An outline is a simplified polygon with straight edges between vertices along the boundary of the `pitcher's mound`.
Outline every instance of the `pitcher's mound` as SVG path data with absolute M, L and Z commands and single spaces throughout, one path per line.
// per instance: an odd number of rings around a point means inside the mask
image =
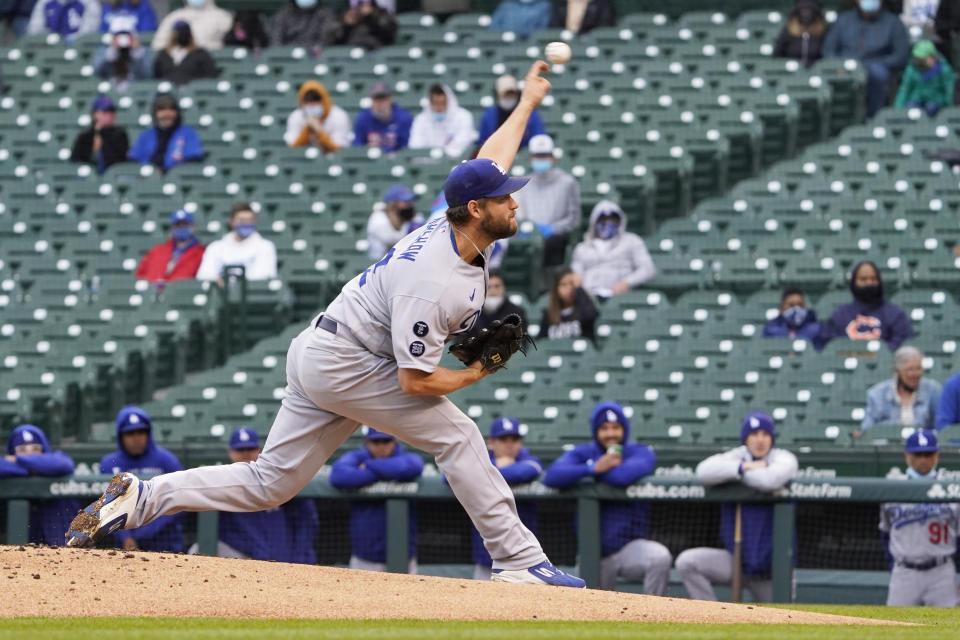
M 355 571 L 325 567 L 157 553 L 4 546 L 0 548 L 4 597 L 0 599 L 0 616 L 150 616 L 183 617 L 481 620 L 593 620 L 654 622 L 845 624 L 895 624 L 890 622 L 748 606 L 606 592 Z

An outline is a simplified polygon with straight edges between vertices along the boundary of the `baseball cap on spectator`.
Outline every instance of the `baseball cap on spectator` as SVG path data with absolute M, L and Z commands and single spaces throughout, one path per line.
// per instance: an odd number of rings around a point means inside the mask
M 259 448 L 259 439 L 257 434 L 254 430 L 247 427 L 241 427 L 232 432 L 229 443 L 229 448 L 235 450 Z
M 417 196 L 413 191 L 404 185 L 400 184 L 396 184 L 389 187 L 384 194 L 383 199 L 384 203 L 388 203 L 397 201 L 402 202 L 413 202 Z
M 930 56 L 936 55 L 936 47 L 930 40 L 921 40 L 915 44 L 912 50 L 912 54 L 914 58 L 926 58 Z
M 190 31 L 191 29 L 190 25 L 187 21 L 183 20 L 177 20 L 173 25 L 173 30 L 175 31 L 183 29 Z
M 94 100 L 91 107 L 91 112 L 102 111 L 116 111 L 116 106 L 112 98 L 106 95 L 98 95 Z
M 931 430 L 916 430 L 907 438 L 904 450 L 908 453 L 934 453 L 939 451 L 938 443 L 936 435 Z
M 364 438 L 366 440 L 393 440 L 396 438 L 391 435 L 377 430 L 371 427 L 366 427 L 366 432 Z
M 443 186 L 443 191 L 449 207 L 462 206 L 473 200 L 503 196 L 515 192 L 527 184 L 529 177 L 512 177 L 495 161 L 485 158 L 479 158 L 462 162 L 451 171 Z
M 382 81 L 377 81 L 372 86 L 370 92 L 370 98 L 378 98 L 389 97 L 392 95 L 392 91 L 389 85 Z
M 518 421 L 512 418 L 506 417 L 501 417 L 494 420 L 491 424 L 489 438 L 497 438 L 510 435 L 515 436 L 522 437 L 520 430 L 520 425 Z
M 742 425 L 740 437 L 741 443 L 745 442 L 750 433 L 759 430 L 765 431 L 770 435 L 772 440 L 776 440 L 775 427 L 773 418 L 769 414 L 762 412 L 754 412 L 749 414 L 745 417 Z
M 552 138 L 547 134 L 539 134 L 532 137 L 528 144 L 528 150 L 530 155 L 546 155 L 553 156 L 554 152 L 554 143 Z
M 190 224 L 194 224 L 194 216 L 189 212 L 183 209 L 178 209 L 171 214 L 170 219 L 170 224 L 171 226 L 176 224 L 185 222 Z
M 519 93 L 520 89 L 517 81 L 515 77 L 508 74 L 499 76 L 495 83 L 495 90 L 498 96 L 510 92 L 515 92 Z

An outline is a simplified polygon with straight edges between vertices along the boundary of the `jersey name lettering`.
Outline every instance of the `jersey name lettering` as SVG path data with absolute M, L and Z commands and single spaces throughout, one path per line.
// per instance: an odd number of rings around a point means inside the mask
M 430 235 L 441 223 L 445 221 L 445 217 L 439 216 L 429 221 L 423 228 L 423 231 L 415 238 L 413 242 L 404 249 L 397 257 L 398 260 L 406 260 L 414 262 L 425 244 Z

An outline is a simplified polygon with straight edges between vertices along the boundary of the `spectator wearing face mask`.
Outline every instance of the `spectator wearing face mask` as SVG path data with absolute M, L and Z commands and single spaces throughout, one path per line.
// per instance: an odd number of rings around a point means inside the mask
M 99 77 L 110 80 L 118 91 L 124 91 L 131 81 L 148 79 L 153 77 L 153 60 L 149 50 L 141 44 L 135 32 L 129 31 L 111 32 L 110 44 L 100 48 L 93 62 L 93 68 Z
M 565 269 L 556 280 L 550 292 L 548 306 L 544 309 L 541 321 L 539 337 L 553 339 L 584 338 L 595 341 L 595 323 L 598 316 L 598 311 L 593 301 L 582 287 L 580 277 L 570 269 Z
M 316 49 L 335 44 L 339 26 L 336 16 L 330 9 L 319 5 L 317 0 L 291 0 L 276 12 L 270 25 L 270 40 L 273 45 L 312 47 Z
M 529 220 L 535 223 L 539 232 L 544 238 L 543 266 L 554 266 L 565 264 L 569 234 L 580 226 L 582 217 L 579 184 L 573 176 L 556 166 L 555 150 L 552 138 L 544 133 L 532 137 L 528 147 L 532 176 L 526 186 L 513 196 L 518 204 L 516 215 L 519 220 Z
M 374 0 L 350 0 L 349 9 L 341 16 L 335 43 L 350 46 L 360 47 L 367 50 L 374 50 L 394 43 L 398 26 L 395 16 L 381 6 Z
M 882 282 L 879 271 L 873 262 L 865 261 L 856 264 L 851 271 L 850 285 L 853 301 L 839 306 L 822 326 L 821 331 L 815 341 L 815 346 L 820 350 L 831 340 L 838 337 L 856 340 L 883 340 L 891 350 L 895 350 L 908 339 L 915 335 L 908 317 L 901 307 L 885 300 Z
M 598 27 L 615 26 L 615 16 L 613 4 L 610 0 L 561 0 L 554 5 L 550 26 L 556 28 L 566 29 L 580 35 L 584 34 Z
M 229 221 L 232 231 L 209 245 L 204 253 L 203 258 L 196 276 L 198 280 L 216 281 L 222 285 L 222 275 L 225 266 L 244 266 L 246 279 L 251 281 L 272 279 L 277 277 L 277 259 L 275 244 L 257 233 L 257 216 L 248 203 L 239 203 L 232 208 Z
M 503 0 L 497 7 L 493 14 L 488 28 L 492 31 L 511 31 L 521 38 L 525 38 L 536 31 L 547 28 L 550 23 L 553 7 L 549 0 Z
M 936 422 L 936 413 L 943 386 L 937 381 L 923 376 L 923 353 L 911 346 L 901 346 L 894 354 L 893 376 L 874 385 L 867 391 L 866 408 L 860 429 L 853 433 L 853 438 L 859 438 L 865 431 L 878 424 L 896 424 L 926 429 L 933 429 Z
M 893 73 L 902 69 L 907 65 L 910 55 L 909 37 L 898 16 L 882 8 L 881 0 L 857 0 L 857 7 L 841 14 L 829 30 L 822 47 L 824 58 L 850 58 L 858 60 L 865 68 L 868 75 L 867 98 L 867 116 L 871 117 L 886 105 Z
M 783 292 L 779 309 L 780 313 L 765 324 L 762 335 L 766 338 L 772 337 L 801 338 L 811 341 L 815 340 L 821 329 L 814 310 L 808 308 L 804 293 L 799 288 L 788 288 Z
M 402 149 L 408 146 L 413 117 L 408 111 L 394 102 L 390 85 L 379 81 L 372 86 L 370 94 L 373 106 L 363 110 L 357 115 L 354 125 L 353 146 L 376 147 L 387 153 Z
M 627 221 L 626 216 L 620 206 L 610 200 L 602 200 L 595 205 L 590 215 L 590 225 L 581 242 L 574 249 L 571 265 L 572 270 L 580 277 L 583 288 L 592 295 L 602 298 L 606 298 L 622 293 L 651 280 L 656 276 L 656 268 L 641 237 L 626 230 Z
M 512 314 L 518 315 L 521 319 L 522 326 L 526 327 L 527 323 L 526 313 L 524 309 L 518 305 L 513 304 L 508 298 L 505 283 L 501 274 L 496 271 L 491 271 L 488 279 L 487 294 L 480 314 L 476 323 L 468 335 L 475 335 L 488 326 L 494 321 L 501 320 Z
M 461 158 L 475 140 L 477 133 L 474 127 L 473 115 L 460 105 L 454 93 L 447 85 L 436 84 L 429 87 L 427 101 L 421 113 L 414 118 L 411 130 L 409 147 L 413 149 L 441 149 L 449 158 Z
M 154 126 L 142 132 L 135 142 L 129 154 L 129 159 L 143 164 L 153 164 L 162 173 L 183 162 L 200 161 L 204 158 L 203 145 L 198 133 L 190 126 L 183 124 L 178 102 L 171 94 L 159 94 L 154 100 L 152 111 Z
M 170 41 L 167 47 L 157 54 L 154 64 L 154 75 L 159 79 L 165 79 L 177 85 L 184 85 L 195 79 L 214 78 L 219 75 L 219 71 L 214 60 L 208 51 L 197 46 L 192 34 L 190 25 L 185 21 L 178 21 L 174 26 Z
M 99 30 L 101 17 L 101 6 L 99 0 L 38 0 L 34 6 L 27 28 L 28 35 L 56 34 L 69 39 L 73 39 Z
M 160 51 L 169 45 L 173 29 L 177 22 L 182 21 L 187 22 L 190 26 L 196 46 L 210 51 L 217 50 L 223 47 L 224 38 L 233 26 L 233 18 L 229 12 L 217 6 L 214 0 L 185 0 L 183 8 L 170 12 L 162 21 L 155 34 L 151 47 L 155 51 Z
M 298 92 L 299 107 L 290 113 L 287 120 L 287 128 L 284 139 L 288 147 L 317 146 L 329 153 L 334 152 L 350 144 L 353 134 L 349 117 L 345 111 L 334 104 L 325 86 L 316 81 L 310 80 L 302 84 Z
M 138 33 L 156 31 L 157 27 L 156 15 L 153 8 L 148 0 L 108 0 L 101 3 L 102 11 L 100 27 L 100 32 L 113 34 L 120 32 Z
M 383 198 L 385 205 L 382 209 L 375 209 L 369 217 L 367 227 L 367 237 L 369 244 L 368 254 L 370 258 L 378 260 L 384 256 L 388 250 L 408 234 L 423 223 L 423 218 L 416 213 L 415 204 L 416 195 L 407 186 L 400 184 L 396 184 L 387 189 Z
M 520 89 L 516 78 L 508 73 L 497 78 L 495 85 L 495 95 L 496 103 L 484 111 L 481 117 L 479 133 L 477 140 L 478 148 L 504 123 L 517 106 L 520 94 Z M 538 110 L 534 109 L 529 118 L 520 146 L 527 146 L 533 136 L 547 133 Z
M 171 231 L 171 239 L 155 246 L 145 254 L 136 271 L 136 278 L 157 283 L 162 283 L 182 279 L 193 279 L 196 275 L 204 255 L 204 245 L 200 243 L 195 234 L 194 219 L 192 214 L 183 209 L 179 209 L 171 214 L 169 222 Z
M 121 127 L 116 126 L 116 107 L 110 96 L 100 95 L 94 101 L 92 107 L 92 122 L 90 128 L 80 133 L 74 141 L 70 161 L 78 163 L 88 163 L 96 166 L 98 174 L 103 174 L 110 165 L 126 161 L 129 147 L 127 132 Z
M 255 10 L 241 10 L 236 13 L 232 29 L 224 36 L 224 44 L 228 46 L 245 48 L 251 50 L 263 49 L 269 45 L 269 39 L 261 19 L 260 12 Z
M 949 63 L 938 52 L 933 43 L 928 40 L 922 40 L 914 45 L 912 52 L 912 62 L 904 72 L 894 104 L 895 108 L 919 108 L 924 110 L 932 118 L 943 108 L 953 104 L 955 81 L 954 73 Z
M 801 62 L 805 67 L 809 67 L 822 57 L 822 47 L 824 38 L 829 27 L 819 0 L 797 0 L 794 8 L 787 18 L 786 23 L 775 43 L 773 57 L 796 59 Z

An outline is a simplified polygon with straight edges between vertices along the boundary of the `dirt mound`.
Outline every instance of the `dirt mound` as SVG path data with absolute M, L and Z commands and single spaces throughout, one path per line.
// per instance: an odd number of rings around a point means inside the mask
M 374 573 L 324 567 L 156 553 L 4 546 L 0 548 L 0 616 L 137 616 L 259 618 L 408 619 L 469 620 L 591 620 L 726 623 L 863 624 L 894 624 L 890 622 L 765 608 L 589 590 L 577 590 L 443 578 Z

